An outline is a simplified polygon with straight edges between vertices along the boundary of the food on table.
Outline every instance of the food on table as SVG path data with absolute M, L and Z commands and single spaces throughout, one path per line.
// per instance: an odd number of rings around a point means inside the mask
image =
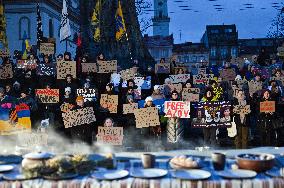
M 89 156 L 87 155 L 81 155 L 77 154 L 72 156 L 71 160 L 78 174 L 84 175 L 90 173 L 91 171 L 95 169 L 95 162 L 91 160 Z
M 191 157 L 187 157 L 183 155 L 179 156 L 176 156 L 170 160 L 170 164 L 171 164 L 173 168 L 199 168 L 200 166 L 200 159 L 195 159 Z
M 48 160 L 46 164 L 47 168 L 52 169 L 56 169 L 57 174 L 63 174 L 72 173 L 76 173 L 76 170 L 72 162 L 72 158 L 68 156 L 62 155 L 64 156 L 57 156 L 53 158 Z
M 96 167 L 100 167 L 110 169 L 112 169 L 116 167 L 116 159 L 114 154 L 110 153 L 108 154 L 106 154 L 104 159 L 103 159 L 96 161 Z
M 22 171 L 23 175 L 27 178 L 33 178 L 40 177 L 42 174 L 43 169 L 45 168 L 45 164 L 44 160 L 34 160 L 25 158 L 22 162 Z
M 274 155 L 261 153 L 262 154 L 241 154 L 236 157 L 237 161 L 237 165 L 238 165 L 240 169 L 244 169 L 251 170 L 258 172 L 263 172 L 272 169 L 275 163 L 275 157 Z
M 252 160 L 270 160 L 274 158 L 273 155 L 263 154 L 243 154 L 238 156 L 240 158 L 242 158 Z

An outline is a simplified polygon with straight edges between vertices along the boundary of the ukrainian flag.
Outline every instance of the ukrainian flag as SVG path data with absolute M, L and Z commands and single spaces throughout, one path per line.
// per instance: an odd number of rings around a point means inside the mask
M 93 35 L 94 41 L 98 42 L 99 40 L 100 42 L 100 13 L 101 7 L 101 3 L 100 1 L 102 0 L 98 0 L 95 7 L 92 17 L 92 19 L 91 23 L 94 28 L 94 33 Z
M 116 25 L 116 40 L 120 40 L 121 38 L 126 32 L 125 22 L 123 16 L 122 9 L 121 5 L 120 0 L 118 0 L 118 6 L 115 17 Z
M 22 54 L 22 59 L 26 60 L 28 56 L 28 52 L 30 49 L 29 41 L 28 41 L 26 33 L 24 33 L 22 48 L 23 56 Z

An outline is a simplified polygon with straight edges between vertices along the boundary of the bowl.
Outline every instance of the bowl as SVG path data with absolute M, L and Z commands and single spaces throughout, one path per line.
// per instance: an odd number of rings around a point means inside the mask
M 242 169 L 252 170 L 258 172 L 263 172 L 272 169 L 275 163 L 275 156 L 271 154 L 267 154 L 261 153 L 263 154 L 241 154 L 237 156 L 236 157 L 236 161 L 239 168 Z

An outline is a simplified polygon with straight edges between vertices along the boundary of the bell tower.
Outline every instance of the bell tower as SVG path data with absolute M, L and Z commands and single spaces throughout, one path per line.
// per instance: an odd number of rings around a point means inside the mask
M 158 35 L 163 36 L 169 36 L 169 27 L 170 19 L 168 16 L 168 11 L 167 0 L 154 0 L 154 16 L 152 20 L 153 24 L 153 35 L 156 36 Z

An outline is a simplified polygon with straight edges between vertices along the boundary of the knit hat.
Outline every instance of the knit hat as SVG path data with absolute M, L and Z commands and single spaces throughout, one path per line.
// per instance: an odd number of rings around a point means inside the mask
M 66 91 L 71 92 L 71 87 L 66 87 L 65 90 L 65 92 L 68 92 Z
M 235 81 L 240 80 L 242 80 L 242 77 L 239 75 L 238 74 L 235 78 Z
M 85 100 L 84 99 L 84 97 L 83 96 L 79 96 L 76 98 L 76 102 L 81 101 Z
M 153 98 L 150 96 L 146 98 L 145 101 L 145 102 L 152 101 L 153 101 Z

